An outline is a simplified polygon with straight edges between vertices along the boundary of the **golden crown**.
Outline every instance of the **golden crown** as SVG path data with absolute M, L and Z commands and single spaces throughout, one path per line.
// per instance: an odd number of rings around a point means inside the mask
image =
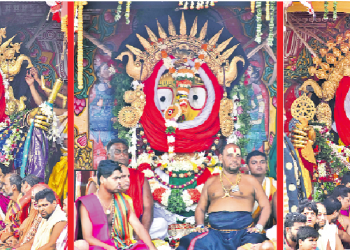
M 135 79 L 143 81 L 150 76 L 157 62 L 162 59 L 162 51 L 172 55 L 178 59 L 193 59 L 197 58 L 206 63 L 216 76 L 222 86 L 225 80 L 226 86 L 230 86 L 231 82 L 237 78 L 237 62 L 240 61 L 245 65 L 245 59 L 241 56 L 234 56 L 230 63 L 229 58 L 238 46 L 238 44 L 224 51 L 229 44 L 233 37 L 231 37 L 218 45 L 216 44 L 223 30 L 223 28 L 210 38 L 208 42 L 205 39 L 207 33 L 208 21 L 204 24 L 197 37 L 197 16 L 195 19 L 188 35 L 184 13 L 182 13 L 180 24 L 180 33 L 178 34 L 170 16 L 168 16 L 168 35 L 157 20 L 158 31 L 159 37 L 157 37 L 151 29 L 145 25 L 146 30 L 150 41 L 138 34 L 136 35 L 145 51 L 143 51 L 130 45 L 125 45 L 130 51 L 123 52 L 115 59 L 121 60 L 126 54 L 129 58 L 126 68 L 127 74 Z M 135 61 L 133 55 L 137 56 Z M 144 62 L 142 66 L 141 60 Z

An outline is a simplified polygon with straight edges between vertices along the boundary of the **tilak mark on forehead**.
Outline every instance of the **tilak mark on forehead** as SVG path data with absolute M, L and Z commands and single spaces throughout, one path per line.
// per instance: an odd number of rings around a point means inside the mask
M 240 156 L 241 155 L 241 151 L 240 148 L 231 148 L 233 147 L 227 149 L 227 151 L 228 154 L 234 154 L 234 156 Z

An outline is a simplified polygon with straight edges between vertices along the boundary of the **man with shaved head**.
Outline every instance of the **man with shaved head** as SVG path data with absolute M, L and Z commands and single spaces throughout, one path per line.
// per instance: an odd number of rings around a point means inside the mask
M 195 218 L 197 226 L 197 231 L 181 238 L 178 250 L 187 249 L 204 249 L 208 250 L 215 249 L 219 250 L 244 249 L 240 246 L 262 243 L 267 239 L 262 232 L 271 214 L 271 209 L 269 201 L 264 192 L 261 185 L 255 177 L 249 175 L 241 174 L 240 170 L 242 157 L 240 148 L 234 144 L 227 144 L 222 147 L 219 158 L 222 163 L 223 169 L 221 173 L 208 179 L 203 188 L 202 193 L 195 212 Z M 261 208 L 260 218 L 255 226 L 253 224 L 252 212 L 256 200 Z M 205 213 L 208 213 L 209 224 L 204 226 Z

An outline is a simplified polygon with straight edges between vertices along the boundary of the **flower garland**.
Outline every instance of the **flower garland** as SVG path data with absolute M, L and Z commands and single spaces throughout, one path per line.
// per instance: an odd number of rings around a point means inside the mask
M 206 8 L 207 9 L 209 8 L 209 4 L 211 7 L 215 6 L 215 2 L 218 2 L 216 1 L 197 1 L 196 6 L 195 8 L 195 1 L 191 1 L 191 4 L 189 8 L 188 7 L 188 1 L 186 1 L 183 3 L 184 1 L 179 1 L 179 5 L 180 7 L 183 6 L 183 7 L 179 9 L 184 10 L 190 9 L 192 10 L 196 8 L 198 10 Z
M 270 21 L 269 22 L 269 34 L 267 39 L 268 41 L 268 46 L 273 46 L 274 34 L 274 27 L 275 27 L 274 23 L 275 7 L 276 2 L 274 1 L 272 1 L 269 7 L 265 7 L 268 9 L 270 9 L 271 13 L 269 16 Z
M 122 15 L 121 16 L 122 8 L 123 1 L 118 1 L 118 5 L 117 9 L 115 13 L 115 17 L 114 18 L 115 22 L 119 21 Z M 130 18 L 129 20 L 130 14 L 130 9 L 131 1 L 127 1 L 126 4 L 126 10 L 124 15 L 126 20 L 126 24 L 130 24 Z
M 187 161 L 181 161 L 171 160 L 166 153 L 159 158 L 155 156 L 153 151 L 148 151 L 150 152 L 140 154 L 137 160 L 138 170 L 144 173 L 146 178 L 148 178 L 153 198 L 167 210 L 176 213 L 186 210 L 191 211 L 195 211 L 195 204 L 197 204 L 203 187 L 203 184 L 192 189 L 182 190 L 187 186 L 193 184 L 204 171 L 205 167 L 204 162 L 208 166 L 212 174 L 219 173 L 221 172 L 221 168 L 216 166 L 219 161 L 218 156 L 206 157 L 204 152 L 198 154 L 194 157 Z M 182 185 L 169 185 L 169 177 L 180 171 L 191 171 L 191 177 L 193 172 L 194 179 Z
M 259 44 L 260 44 L 262 40 L 261 35 L 262 37 L 262 31 L 261 33 L 262 27 L 262 12 L 261 5 L 262 5 L 261 1 L 257 1 L 256 4 L 256 9 L 257 13 L 256 15 L 257 25 L 257 29 L 255 41 Z
M 126 10 L 125 14 L 126 24 L 130 24 L 130 19 L 129 21 L 130 13 L 130 9 L 131 1 L 127 1 L 126 6 Z
M 1 122 L 0 125 L 0 131 L 2 131 L 10 126 L 10 119 L 7 117 L 4 122 Z
M 87 2 L 85 1 L 79 1 L 74 3 L 78 4 L 77 5 L 78 11 L 78 36 L 77 41 L 78 45 L 77 54 L 77 58 L 78 70 L 77 75 L 78 89 L 83 89 L 83 67 L 84 69 L 83 60 L 83 6 L 87 4 Z
M 251 13 L 254 13 L 255 11 L 255 1 L 253 0 L 251 2 Z
M 337 18 L 337 1 L 334 1 L 333 4 L 333 19 L 336 20 Z
M 327 140 L 328 147 L 329 146 L 332 150 L 332 155 L 334 155 L 336 157 L 350 170 L 350 149 L 343 146 L 337 145 L 333 142 L 329 140 Z
M 11 161 L 14 159 L 12 154 L 13 150 L 17 147 L 17 140 L 18 142 L 21 138 L 21 136 L 22 130 L 16 127 L 11 128 L 12 134 L 6 139 L 5 144 L 2 149 L 3 153 L 1 151 L 0 154 L 0 162 L 6 166 L 8 167 Z
M 328 11 L 329 13 L 328 8 L 328 1 L 325 1 L 324 4 L 324 14 L 323 18 L 326 20 L 328 20 Z
M 43 102 L 39 107 L 41 110 L 43 115 L 47 117 L 47 122 L 52 121 L 52 123 L 50 127 L 49 128 L 47 137 L 49 141 L 50 140 L 51 140 L 55 142 L 60 136 L 60 133 L 58 128 L 59 120 L 53 110 L 52 106 L 50 106 L 47 102 Z
M 121 12 L 123 1 L 118 1 L 118 5 L 115 16 L 115 22 L 119 21 L 121 17 Z
M 230 96 L 234 102 L 234 107 L 232 115 L 233 115 L 234 125 L 235 130 L 227 139 L 227 143 L 234 143 L 239 146 L 242 150 L 242 155 L 246 155 L 245 148 L 246 144 L 248 143 L 248 139 L 243 136 L 247 135 L 247 134 L 251 127 L 250 121 L 251 119 L 248 113 L 250 109 L 250 105 L 249 101 L 248 92 L 250 85 L 248 87 L 248 81 L 250 77 L 247 70 L 242 76 L 238 85 L 235 85 L 231 91 Z

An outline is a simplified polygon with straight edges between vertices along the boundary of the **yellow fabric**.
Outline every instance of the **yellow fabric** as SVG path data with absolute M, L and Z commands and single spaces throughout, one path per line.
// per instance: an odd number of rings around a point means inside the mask
M 300 158 L 298 150 L 295 150 L 296 153 L 298 158 L 301 169 L 302 174 L 304 182 L 304 184 L 306 192 L 306 197 L 310 197 L 310 196 L 312 193 L 312 185 L 309 171 L 306 169 L 302 162 L 301 158 Z
M 270 190 L 268 197 L 269 201 L 271 201 L 273 196 L 277 189 L 276 188 L 273 184 L 274 180 L 274 178 L 270 177 L 265 177 L 267 180 L 267 178 L 271 180 L 269 182 L 270 186 L 269 190 Z M 261 211 L 261 209 L 259 205 L 252 215 L 253 219 L 257 218 L 258 214 L 259 215 Z M 268 182 L 264 181 L 262 186 L 264 191 L 265 193 L 266 191 L 266 183 Z
M 67 175 L 68 169 L 67 156 L 62 156 L 59 161 L 54 167 L 51 175 L 49 181 L 48 186 L 61 198 L 66 195 L 68 181 L 67 183 Z
M 9 218 L 10 212 L 12 209 L 12 208 L 16 203 L 12 200 L 11 199 L 7 207 L 7 214 L 6 212 L 4 223 L 7 225 L 13 224 L 12 223 Z M 20 202 L 18 201 L 22 198 L 23 194 L 21 192 L 18 196 L 17 201 L 18 204 Z M 17 213 L 15 219 L 18 220 L 19 213 Z

